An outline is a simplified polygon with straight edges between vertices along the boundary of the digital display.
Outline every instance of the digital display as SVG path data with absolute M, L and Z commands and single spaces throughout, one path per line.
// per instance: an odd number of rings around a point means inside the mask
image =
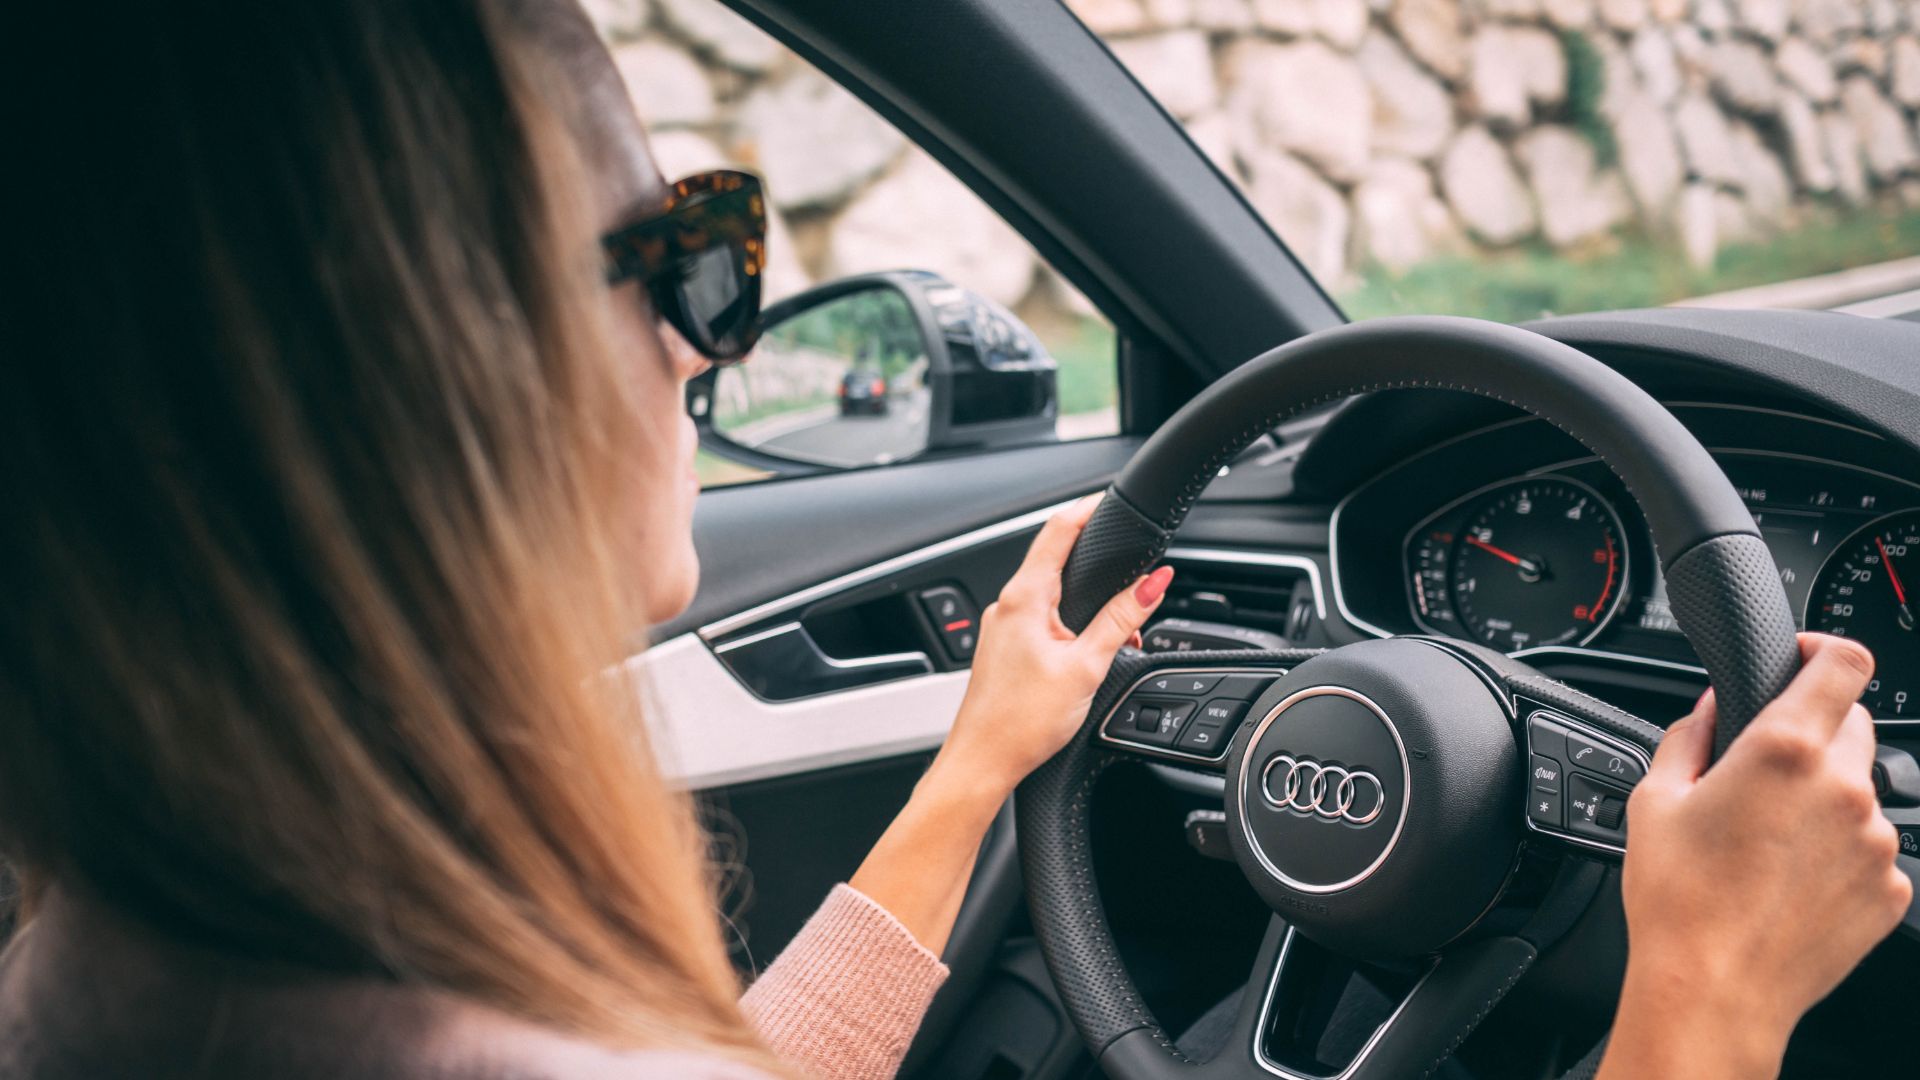
M 1750 510 L 1780 570 L 1782 582 L 1796 623 L 1803 625 L 1809 592 L 1822 564 L 1848 536 L 1875 518 L 1920 504 L 1920 492 L 1896 480 L 1871 473 L 1788 457 L 1744 453 L 1719 456 L 1723 469 Z M 1678 634 L 1662 575 L 1655 566 L 1650 585 L 1630 610 L 1630 624 L 1642 630 Z

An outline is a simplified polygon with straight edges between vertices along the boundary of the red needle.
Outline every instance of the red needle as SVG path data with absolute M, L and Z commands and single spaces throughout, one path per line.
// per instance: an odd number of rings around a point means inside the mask
M 1886 571 L 1889 580 L 1896 593 L 1897 599 L 1901 605 L 1907 604 L 1907 598 L 1903 585 L 1880 537 L 1875 537 L 1875 545 L 1882 559 L 1882 564 Z
M 1521 566 L 1525 562 L 1522 558 L 1470 535 L 1465 538 L 1466 542 L 1516 566 Z

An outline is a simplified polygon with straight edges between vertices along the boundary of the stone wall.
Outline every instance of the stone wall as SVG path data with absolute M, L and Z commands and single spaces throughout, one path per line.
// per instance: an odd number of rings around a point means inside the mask
M 1720 247 L 1878 201 L 1920 203 L 1920 0 L 1068 0 L 1231 176 L 1309 267 L 1336 289 L 1365 266 L 1399 271 L 1434 257 L 1542 243 L 1574 252 L 1631 229 L 1674 238 L 1695 264 L 1709 264 Z M 1020 308 L 1082 305 L 984 205 L 854 99 L 713 0 L 597 0 L 589 3 L 609 37 L 669 173 L 733 160 L 765 172 L 779 218 L 771 283 L 780 292 L 842 273 L 921 264 Z
M 656 156 L 669 176 L 730 164 L 758 170 L 767 178 L 773 216 L 768 287 L 774 299 L 820 281 L 866 271 L 915 267 L 933 270 L 1026 313 L 1092 309 L 1062 281 L 1042 268 L 1030 246 L 971 192 L 861 102 L 715 0 L 588 0 L 652 136 Z

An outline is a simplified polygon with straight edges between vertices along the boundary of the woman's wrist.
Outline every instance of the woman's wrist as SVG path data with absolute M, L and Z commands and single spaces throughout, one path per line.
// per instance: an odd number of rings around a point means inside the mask
M 1630 962 L 1600 1080 L 1624 1080 L 1629 1077 L 1682 1075 L 1703 1080 L 1740 1080 L 1777 1076 L 1792 1024 L 1769 1015 L 1764 993 L 1750 994 L 1746 986 L 1717 990 L 1698 977 L 1699 972 L 1671 964 L 1635 965 Z
M 920 797 L 924 792 L 951 807 L 957 807 L 982 815 L 989 822 L 1012 794 L 1023 776 L 992 766 L 950 742 L 935 757 L 916 789 L 915 796 Z

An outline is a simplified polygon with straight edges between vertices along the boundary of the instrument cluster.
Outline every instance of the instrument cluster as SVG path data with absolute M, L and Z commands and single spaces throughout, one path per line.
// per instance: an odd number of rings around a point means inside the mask
M 1621 482 L 1591 455 L 1555 456 L 1575 446 L 1529 422 L 1503 426 L 1442 446 L 1377 478 L 1342 502 L 1333 521 L 1334 589 L 1342 613 L 1357 627 L 1379 633 L 1425 632 L 1470 640 L 1510 654 L 1600 659 L 1697 672 L 1697 662 L 1672 614 L 1651 537 Z M 1770 414 L 1762 421 L 1704 404 L 1692 407 L 1692 422 L 1751 511 L 1778 565 L 1788 599 L 1802 628 L 1860 639 L 1875 653 L 1879 670 L 1862 700 L 1877 717 L 1920 720 L 1920 485 L 1882 468 L 1886 448 L 1865 433 L 1825 424 L 1814 446 L 1804 440 L 1813 421 Z M 1748 446 L 1729 445 L 1711 436 L 1743 427 Z M 1392 565 L 1391 577 L 1362 567 Z

